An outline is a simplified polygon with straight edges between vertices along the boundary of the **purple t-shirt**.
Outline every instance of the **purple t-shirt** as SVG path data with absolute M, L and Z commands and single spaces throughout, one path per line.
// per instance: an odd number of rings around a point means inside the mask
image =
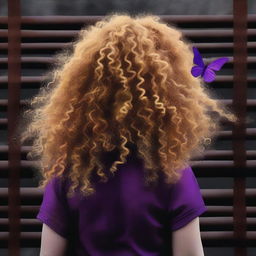
M 35 217 L 46 224 L 57 233 L 68 240 L 69 247 L 67 255 L 82 256 L 88 255 L 93 256 L 156 256 L 172 255 L 171 240 L 172 231 L 176 230 L 184 226 L 197 216 L 199 216 L 207 210 L 206 206 L 202 197 L 198 183 L 191 167 L 185 168 L 179 181 L 174 184 L 168 184 L 164 182 L 163 174 L 159 176 L 159 183 L 154 187 L 150 187 L 144 186 L 143 166 L 142 162 L 133 162 L 131 161 L 119 167 L 114 177 L 110 178 L 107 183 L 95 182 L 95 194 L 88 197 L 84 197 L 77 192 L 71 199 L 66 196 L 69 182 L 60 182 L 60 179 L 55 177 L 48 183 L 45 189 L 42 203 L 38 215 Z

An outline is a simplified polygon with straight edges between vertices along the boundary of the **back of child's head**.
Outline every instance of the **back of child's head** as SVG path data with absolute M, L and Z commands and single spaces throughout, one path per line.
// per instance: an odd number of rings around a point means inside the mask
M 159 170 L 165 174 L 167 182 L 175 182 L 179 177 L 179 171 L 188 165 L 193 157 L 202 155 L 206 145 L 216 137 L 221 128 L 220 118 L 224 117 L 233 123 L 237 118 L 218 100 L 213 98 L 213 93 L 203 82 L 200 78 L 193 77 L 190 71 L 193 64 L 192 44 L 174 24 L 170 25 L 161 20 L 158 16 L 147 14 L 134 16 L 116 13 L 105 17 L 94 25 L 83 26 L 77 37 L 72 43 L 72 48 L 64 50 L 56 55 L 56 65 L 46 74 L 50 81 L 31 101 L 32 110 L 26 112 L 24 116 L 27 120 L 28 126 L 21 137 L 23 142 L 30 137 L 34 138 L 32 149 L 29 156 L 39 156 L 38 166 L 44 179 L 41 183 L 42 187 L 54 176 L 62 176 L 66 174 L 72 183 L 71 190 L 81 185 L 81 192 L 90 193 L 94 191 L 90 179 L 92 173 L 96 172 L 103 180 L 107 181 L 106 170 L 102 156 L 107 152 L 118 151 L 117 159 L 114 159 L 109 170 L 114 173 L 120 165 L 125 163 L 132 147 L 134 155 L 143 160 L 148 182 L 156 180 Z

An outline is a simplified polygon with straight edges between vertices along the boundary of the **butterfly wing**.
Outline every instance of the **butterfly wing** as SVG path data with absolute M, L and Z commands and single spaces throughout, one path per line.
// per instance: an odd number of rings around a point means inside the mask
M 193 60 L 194 64 L 198 65 L 199 67 L 204 68 L 204 66 L 205 66 L 202 58 L 197 48 L 193 46 L 193 50 L 194 56 Z
M 191 74 L 195 77 L 196 77 L 200 76 L 203 72 L 203 68 L 199 66 L 193 66 L 191 70 Z
M 207 82 L 213 82 L 211 81 L 215 80 L 216 75 L 214 71 L 214 70 L 216 71 L 220 70 L 221 67 L 228 61 L 229 61 L 229 58 L 225 57 L 223 57 L 215 60 L 208 64 L 203 75 L 204 80 Z
M 205 67 L 203 60 L 197 48 L 195 47 L 193 47 L 194 58 L 193 59 L 193 63 L 197 65 L 195 67 L 194 65 L 191 69 L 191 74 L 195 77 L 197 77 L 203 74 L 203 71 Z
M 225 63 L 229 61 L 229 58 L 225 57 L 221 57 L 223 58 L 219 58 L 215 60 L 208 64 L 208 67 L 213 70 L 217 70 L 216 71 L 220 70 L 220 69 Z
M 213 82 L 211 81 L 215 80 L 216 75 L 214 71 L 208 66 L 210 65 L 208 65 L 205 70 L 204 75 L 203 73 L 203 78 L 205 82 Z

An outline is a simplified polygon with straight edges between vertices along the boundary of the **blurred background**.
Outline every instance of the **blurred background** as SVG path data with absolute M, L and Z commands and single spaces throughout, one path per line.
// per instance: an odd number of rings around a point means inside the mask
M 131 13 L 150 12 L 160 15 L 186 15 L 190 14 L 194 15 L 217 14 L 232 14 L 233 0 L 216 0 L 212 1 L 200 0 L 180 0 L 176 1 L 170 0 L 133 0 L 135 1 L 127 0 L 74 0 L 71 2 L 68 0 L 22 0 L 22 10 L 21 8 L 22 15 L 96 15 L 105 15 L 109 12 L 116 11 L 123 11 Z M 256 6 L 256 0 L 248 0 L 248 14 L 255 14 Z M 7 15 L 7 0 L 0 0 L 0 15 Z
M 41 84 L 41 77 L 51 66 L 54 54 L 66 46 L 72 39 L 74 35 L 86 21 L 82 16 L 99 16 L 109 14 L 116 11 L 132 14 L 147 12 L 159 15 L 175 16 L 174 21 L 199 49 L 204 58 L 227 56 L 233 57 L 232 19 L 229 18 L 233 13 L 233 0 L 216 0 L 212 1 L 192 0 L 157 0 L 139 0 L 135 1 L 125 0 L 64 0 L 22 0 L 21 5 L 21 16 L 30 16 L 37 17 L 22 23 L 21 30 L 30 32 L 20 40 L 23 45 L 21 51 L 22 59 L 21 68 L 20 101 L 27 99 L 37 92 Z M 205 256 L 223 255 L 228 256 L 235 255 L 235 243 L 232 239 L 233 222 L 232 217 L 232 193 L 234 186 L 234 175 L 232 171 L 233 151 L 232 137 L 230 134 L 231 126 L 224 126 L 225 131 L 210 148 L 204 159 L 193 168 L 196 175 L 206 203 L 211 211 L 201 216 L 201 230 L 203 234 L 203 240 Z M 0 172 L 0 199 L 0 256 L 8 255 L 7 243 L 8 227 L 8 147 L 7 103 L 8 93 L 8 68 L 7 61 L 8 55 L 7 46 L 8 42 L 7 33 L 8 28 L 7 24 L 8 6 L 8 0 L 0 0 L 0 52 Z M 21 176 L 20 183 L 22 199 L 21 215 L 23 236 L 21 246 L 21 255 L 28 256 L 39 255 L 41 224 L 34 219 L 36 215 L 43 195 L 37 192 L 38 176 L 26 158 L 27 147 L 21 149 Z M 248 25 L 248 44 L 247 97 L 252 102 L 247 108 L 246 119 L 253 118 L 253 122 L 247 124 L 247 128 L 250 133 L 244 141 L 248 162 L 255 164 L 256 135 L 255 131 L 256 125 L 255 119 L 256 79 L 255 67 L 256 63 L 256 0 L 247 0 L 247 15 L 252 17 Z M 216 96 L 230 104 L 233 94 L 233 60 L 217 73 L 218 79 L 209 85 L 216 92 Z M 256 206 L 255 193 L 256 181 L 255 174 L 248 172 L 246 179 L 246 187 L 251 194 L 246 203 L 251 212 L 248 218 L 251 222 L 247 230 L 256 233 Z M 256 256 L 256 240 L 249 243 L 246 253 L 241 255 Z M 54 37 L 52 31 L 65 32 Z M 79 16 L 77 20 L 70 21 L 70 16 Z M 201 15 L 208 15 L 210 18 L 197 19 Z M 189 16 L 192 20 L 182 20 L 182 16 Z M 65 16 L 59 21 L 52 16 Z M 219 20 L 211 19 L 216 15 L 221 15 Z M 243 168 L 245 172 L 251 166 L 256 167 L 254 164 Z M 37 34 L 41 31 L 41 37 Z M 207 31 L 213 32 L 207 35 Z M 213 238 L 216 234 L 217 238 Z

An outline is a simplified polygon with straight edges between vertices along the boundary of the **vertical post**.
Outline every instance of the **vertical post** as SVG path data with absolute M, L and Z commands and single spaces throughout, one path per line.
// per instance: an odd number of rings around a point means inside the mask
M 21 68 L 20 48 L 21 46 L 20 42 L 21 38 L 20 23 L 21 25 L 20 0 L 8 0 L 8 109 L 7 113 L 8 123 L 8 144 L 9 148 L 8 153 L 8 205 L 9 227 L 9 234 L 8 245 L 9 255 L 13 255 L 17 256 L 20 255 L 20 183 L 20 147 L 19 143 L 16 143 L 14 139 L 15 129 L 17 126 L 17 122 L 19 113 L 20 101 Z
M 233 129 L 233 135 L 234 169 L 235 173 L 234 182 L 234 195 L 233 199 L 234 209 L 233 215 L 234 219 L 234 235 L 236 247 L 235 248 L 235 256 L 247 256 L 246 239 L 246 178 L 245 174 L 246 162 L 246 151 L 245 147 L 246 131 L 246 121 L 245 123 L 246 115 L 247 89 L 247 1 L 241 0 L 233 0 L 233 24 L 234 32 L 233 36 L 234 42 L 234 84 L 233 107 L 241 122 L 239 125 L 235 125 Z

